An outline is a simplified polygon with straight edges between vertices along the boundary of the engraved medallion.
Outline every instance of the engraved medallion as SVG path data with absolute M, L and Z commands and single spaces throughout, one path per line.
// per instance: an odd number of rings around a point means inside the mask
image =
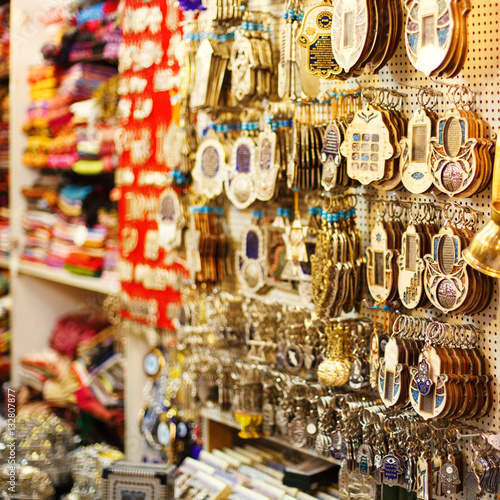
M 181 163 L 182 159 L 182 146 L 184 139 L 184 135 L 181 128 L 175 122 L 171 122 L 167 130 L 165 131 L 164 127 L 158 127 L 156 135 L 157 140 L 156 155 L 156 162 L 173 170 L 177 169 Z
M 334 10 L 330 1 L 326 0 L 319 4 L 312 6 L 305 14 L 297 40 L 297 44 L 307 49 L 307 71 L 311 74 L 322 78 L 329 79 L 340 74 L 342 70 L 335 60 L 332 49 L 331 36 L 332 21 Z
M 456 493 L 457 487 L 461 482 L 460 477 L 459 471 L 456 465 L 448 460 L 445 464 L 441 466 L 439 474 L 439 480 L 443 494 L 450 495 Z
M 264 435 L 272 436 L 275 423 L 275 416 L 274 405 L 270 403 L 265 403 L 262 408 L 262 431 Z
M 182 241 L 182 229 L 184 226 L 184 218 L 182 209 L 179 198 L 175 190 L 168 188 L 160 195 L 157 219 L 158 227 L 158 242 L 160 246 L 168 251 L 171 251 L 180 246 Z
M 394 153 L 389 131 L 385 123 L 381 112 L 369 105 L 356 113 L 346 132 L 345 139 L 340 148 L 341 153 L 346 158 L 348 176 L 366 185 L 372 182 L 382 180 L 385 175 L 386 160 L 391 159 Z
M 364 359 L 357 357 L 353 361 L 351 367 L 351 371 L 349 377 L 349 385 L 352 390 L 359 390 L 368 386 L 369 384 L 369 371 L 370 371 L 368 362 Z
M 402 386 L 401 376 L 402 366 L 399 362 L 399 349 L 398 344 L 395 338 L 391 337 L 387 343 L 384 355 L 380 362 L 380 368 L 378 374 L 378 386 L 379 394 L 385 405 L 389 407 L 393 406 L 398 403 L 401 394 Z
M 431 465 L 429 460 L 425 458 L 420 458 L 417 462 L 417 495 L 419 499 L 426 500 L 430 500 L 432 497 L 432 474 Z
M 479 483 L 479 479 L 474 472 L 467 472 L 465 476 L 464 482 L 465 492 L 465 500 L 476 500 L 481 490 Z
M 196 70 L 194 76 L 194 83 L 190 97 L 190 105 L 195 108 L 198 107 L 203 107 L 207 105 L 209 98 L 210 76 L 212 73 L 212 62 L 214 58 L 214 49 L 209 38 L 205 38 L 200 44 L 195 59 L 195 66 Z
M 157 348 L 153 348 L 144 358 L 143 367 L 145 374 L 155 380 L 160 374 L 162 369 L 165 364 L 165 359 L 161 351 Z
M 199 146 L 196 156 L 196 162 L 192 174 L 195 184 L 193 187 L 198 194 L 204 194 L 210 199 L 221 194 L 223 190 L 224 182 L 227 176 L 226 165 L 226 153 L 224 147 L 218 139 L 206 139 Z
M 359 472 L 364 475 L 370 475 L 373 464 L 373 450 L 371 445 L 365 443 L 360 446 L 357 454 L 356 459 L 359 465 Z
M 120 235 L 121 233 L 121 249 L 123 256 L 127 257 L 137 248 L 138 242 L 139 237 L 138 230 L 134 227 L 127 226 L 122 229 Z
M 301 448 L 305 446 L 307 442 L 306 423 L 302 417 L 298 416 L 293 418 L 288 427 L 288 436 L 292 445 Z
M 412 193 L 417 194 L 426 193 L 432 186 L 433 180 L 428 167 L 429 144 L 432 134 L 432 123 L 424 110 L 417 110 L 408 123 L 408 136 L 401 140 L 402 153 L 400 162 L 401 180 L 406 189 Z

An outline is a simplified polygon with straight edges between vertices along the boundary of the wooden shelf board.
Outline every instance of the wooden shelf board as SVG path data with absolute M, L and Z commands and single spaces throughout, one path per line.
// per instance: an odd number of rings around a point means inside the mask
M 92 291 L 105 294 L 115 294 L 119 292 L 120 288 L 117 283 L 100 278 L 94 278 L 73 274 L 63 269 L 54 268 L 41 264 L 20 261 L 18 269 L 20 273 L 47 280 L 86 290 Z

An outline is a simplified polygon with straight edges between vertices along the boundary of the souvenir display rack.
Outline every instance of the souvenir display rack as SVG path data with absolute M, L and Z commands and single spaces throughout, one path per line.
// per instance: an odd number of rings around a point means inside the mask
M 415 110 L 419 88 L 424 87 L 442 93 L 436 108 L 442 112 L 449 106 L 447 98 L 455 85 L 469 87 L 475 94 L 475 108 L 489 125 L 488 135 L 495 140 L 500 122 L 497 96 L 500 83 L 500 76 L 497 71 L 500 60 L 500 50 L 497 46 L 498 26 L 499 21 L 491 17 L 491 11 L 499 5 L 481 1 L 474 3 L 469 19 L 469 52 L 464 68 L 458 77 L 449 80 L 429 78 L 415 71 L 409 61 L 402 40 L 394 57 L 377 76 L 363 75 L 346 83 L 322 81 L 322 89 L 326 91 L 335 89 L 339 91 L 358 88 L 383 87 L 397 90 L 405 95 L 405 109 L 408 115 Z M 498 384 L 499 370 L 497 360 L 498 304 L 498 283 L 494 279 L 492 286 L 493 299 L 486 310 L 473 316 L 451 314 L 446 315 L 434 309 L 429 310 L 420 308 L 413 311 L 413 315 L 423 317 L 434 315 L 440 320 L 450 323 L 464 323 L 474 325 L 482 331 L 478 344 L 486 358 L 488 371 L 493 377 L 494 398 L 493 409 L 484 417 L 472 422 L 479 428 L 494 434 L 500 431 Z M 397 193 L 378 191 L 370 187 L 354 190 L 358 193 L 357 224 L 363 235 L 363 248 L 369 247 L 369 234 L 376 221 L 382 200 L 429 203 L 436 201 L 432 196 L 413 195 L 404 190 Z M 479 215 L 478 230 L 490 219 L 491 186 L 479 194 L 465 199 L 453 200 L 476 211 Z M 243 230 L 249 225 L 252 215 L 252 208 L 242 211 L 231 206 L 228 217 L 233 241 L 239 241 Z M 262 298 L 271 302 L 277 301 L 284 304 L 304 306 L 301 297 L 275 289 Z M 283 14 L 283 5 L 265 1 L 250 2 L 250 9 L 268 11 L 278 18 Z M 231 427 L 235 424 L 229 416 L 221 415 L 213 410 L 203 410 L 203 419 Z M 363 306 L 362 315 L 370 316 L 370 302 Z M 438 195 L 436 202 L 443 203 L 449 199 L 446 195 Z M 218 433 L 221 427 L 216 427 L 207 442 Z

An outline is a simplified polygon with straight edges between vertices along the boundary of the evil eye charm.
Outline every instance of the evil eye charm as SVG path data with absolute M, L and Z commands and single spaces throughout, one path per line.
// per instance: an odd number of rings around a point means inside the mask
M 401 461 L 395 454 L 389 454 L 383 457 L 381 466 L 380 470 L 382 471 L 383 475 L 383 480 L 384 484 L 391 486 L 398 484 L 400 474 L 404 472 L 401 465 Z
M 418 389 L 421 395 L 425 396 L 429 393 L 432 387 L 432 382 L 429 377 L 430 366 L 426 360 L 422 360 L 419 364 L 418 369 L 418 374 L 415 380 L 417 384 Z

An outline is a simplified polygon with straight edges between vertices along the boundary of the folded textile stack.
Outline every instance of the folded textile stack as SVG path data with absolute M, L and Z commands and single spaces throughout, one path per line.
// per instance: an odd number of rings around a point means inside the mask
M 42 263 L 53 267 L 64 268 L 72 273 L 98 278 L 105 268 L 108 276 L 112 273 L 112 266 L 116 266 L 117 256 L 117 213 L 109 199 L 109 192 L 112 186 L 101 182 L 93 184 L 77 184 L 49 175 L 40 177 L 33 187 L 22 190 L 28 204 L 23 221 L 25 236 L 23 259 Z
M 116 74 L 116 69 L 103 65 L 78 63 L 61 73 L 53 66 L 35 68 L 30 72 L 31 94 L 32 102 L 28 111 L 28 118 L 24 126 L 24 131 L 29 135 L 27 147 L 23 159 L 26 165 L 39 168 L 70 169 L 79 158 L 77 150 L 78 137 L 77 128 L 71 110 L 71 105 L 90 98 L 97 88 Z
M 71 109 L 74 115 L 73 120 L 77 134 L 77 142 L 76 146 L 78 161 L 74 163 L 73 169 L 76 173 L 84 175 L 94 175 L 106 172 L 113 172 L 118 165 L 118 156 L 116 150 L 114 138 L 119 125 L 117 118 L 118 94 L 118 77 L 116 76 L 103 83 L 94 94 L 94 98 L 74 104 Z
M 30 188 L 26 188 L 21 191 L 27 202 L 27 209 L 23 217 L 23 228 L 25 236 L 22 258 L 29 261 L 45 263 L 48 255 L 52 233 L 52 229 L 56 220 L 56 215 L 54 212 L 58 197 L 58 192 L 60 181 L 52 176 L 41 176 L 39 180 Z
M 80 9 L 76 16 L 77 26 L 76 33 L 72 41 L 68 58 L 70 62 L 95 59 L 117 60 L 119 46 L 121 42 L 121 31 L 119 26 L 118 13 L 119 0 L 109 0 L 105 2 L 94 3 L 93 5 L 87 5 L 91 2 L 81 2 Z
M 53 111 L 58 109 L 56 96 L 59 85 L 59 72 L 55 66 L 38 66 L 30 69 L 28 79 L 31 86 L 31 103 L 28 109 L 27 118 L 23 127 L 24 132 L 29 135 L 27 146 L 23 156 L 23 161 L 27 166 L 43 168 L 48 167 L 48 160 L 53 134 L 50 128 L 50 123 L 53 121 L 57 122 Z
M 10 43 L 10 4 L 8 3 L 1 6 L 0 9 L 0 77 L 9 76 L 9 65 Z
M 22 358 L 20 370 L 21 382 L 42 395 L 45 401 L 55 406 L 77 405 L 80 409 L 107 421 L 117 423 L 123 421 L 123 354 L 115 352 L 114 343 L 115 327 L 109 326 L 103 318 L 93 313 L 64 315 L 55 325 L 50 342 L 50 346 L 42 350 L 29 353 Z

